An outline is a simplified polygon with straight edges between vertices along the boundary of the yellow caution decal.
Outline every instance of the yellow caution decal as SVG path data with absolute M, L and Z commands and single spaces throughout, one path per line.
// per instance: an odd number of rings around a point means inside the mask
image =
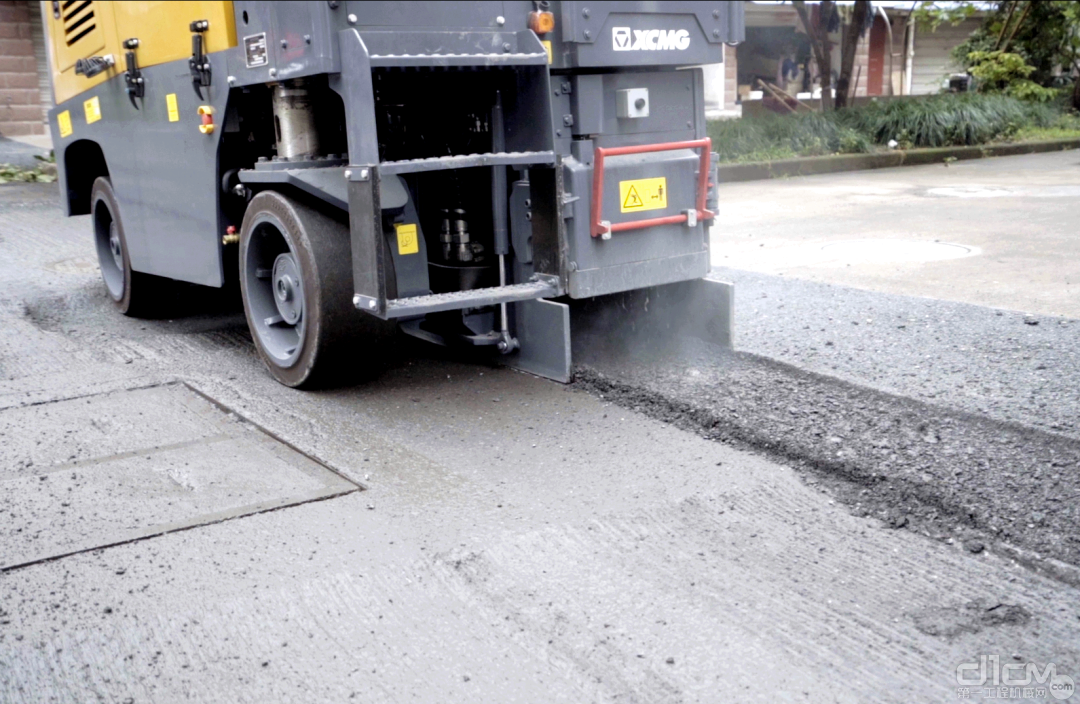
M 166 95 L 166 102 L 168 118 L 168 122 L 178 122 L 180 118 L 178 109 L 177 96 L 175 93 L 170 93 Z
M 100 120 L 102 116 L 99 99 L 96 95 L 92 98 L 83 102 L 86 123 L 89 125 Z
M 663 209 L 667 208 L 667 188 L 666 177 L 651 178 L 623 181 L 619 182 L 620 202 L 620 213 Z
M 398 250 L 399 255 L 404 255 L 415 254 L 419 252 L 417 228 L 417 224 L 395 224 Z
M 57 115 L 58 129 L 60 137 L 64 138 L 72 134 L 73 130 L 70 112 L 69 110 L 65 110 Z
M 549 40 L 542 40 L 541 42 L 546 52 L 547 56 L 547 62 L 549 65 L 553 63 L 553 55 L 552 42 Z

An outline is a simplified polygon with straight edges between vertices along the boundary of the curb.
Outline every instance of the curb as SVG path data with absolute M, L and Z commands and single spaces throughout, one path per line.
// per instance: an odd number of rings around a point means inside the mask
M 748 181 L 894 167 L 944 163 L 946 159 L 959 160 L 1080 149 L 1080 138 L 1010 144 L 933 148 L 904 151 L 893 151 L 875 154 L 846 154 L 738 164 L 718 164 L 719 183 Z

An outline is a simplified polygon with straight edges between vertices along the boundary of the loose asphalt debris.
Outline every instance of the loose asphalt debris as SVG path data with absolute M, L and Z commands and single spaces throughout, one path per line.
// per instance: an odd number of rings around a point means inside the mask
M 764 453 L 805 473 L 808 483 L 820 484 L 859 516 L 873 517 L 893 528 L 907 528 L 979 553 L 991 544 L 1038 567 L 1046 558 L 1080 566 L 1080 442 L 1071 438 L 889 394 L 746 353 L 730 352 L 689 339 L 673 349 L 599 350 L 575 369 L 575 385 L 608 401 L 727 444 Z M 1047 571 L 1073 582 L 1075 572 L 1059 565 Z

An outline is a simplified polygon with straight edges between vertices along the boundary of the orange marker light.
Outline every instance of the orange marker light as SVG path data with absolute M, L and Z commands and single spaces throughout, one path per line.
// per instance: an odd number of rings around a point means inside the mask
M 538 35 L 543 35 L 552 31 L 555 25 L 554 16 L 552 12 L 538 12 L 534 11 L 529 13 L 528 18 L 528 27 Z

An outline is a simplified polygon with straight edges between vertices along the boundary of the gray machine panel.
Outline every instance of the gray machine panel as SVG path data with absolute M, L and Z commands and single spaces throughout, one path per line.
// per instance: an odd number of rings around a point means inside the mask
M 57 162 L 64 164 L 64 151 L 77 140 L 88 139 L 97 143 L 103 151 L 124 224 L 132 268 L 137 271 L 215 287 L 223 284 L 217 155 L 222 130 L 203 135 L 199 130 L 198 106 L 206 104 L 214 107 L 219 124 L 224 117 L 228 90 L 223 77 L 226 73 L 224 53 L 209 54 L 215 81 L 208 89 L 208 100 L 200 101 L 193 90 L 186 59 L 141 69 L 146 92 L 138 110 L 129 102 L 122 73 L 50 110 L 51 121 L 59 111 L 70 110 L 74 127 L 73 135 L 57 140 Z M 83 104 L 96 96 L 100 103 L 101 120 L 86 125 Z M 175 93 L 180 120 L 169 122 L 166 95 Z
M 346 26 L 346 20 L 340 8 L 335 10 L 326 2 L 267 2 L 263 0 L 237 0 L 233 3 L 238 46 L 229 51 L 229 75 L 233 77 L 235 85 L 249 85 L 340 71 L 336 47 L 336 33 Z M 266 62 L 251 66 L 245 52 L 245 40 L 265 34 Z
M 722 62 L 722 42 L 741 40 L 743 9 L 730 7 L 741 3 L 717 2 L 698 2 L 662 3 L 646 1 L 633 2 L 617 1 L 577 2 L 564 0 L 560 3 L 561 39 L 566 50 L 565 59 L 571 67 L 668 65 L 696 65 Z
M 571 264 L 571 278 L 578 271 L 600 269 L 648 260 L 659 260 L 683 255 L 707 252 L 704 225 L 668 224 L 614 233 L 607 241 L 591 235 L 591 193 L 593 178 L 593 166 L 584 164 L 571 157 L 563 161 L 566 190 L 578 198 L 573 203 L 572 217 L 566 219 L 566 234 Z M 679 214 L 695 206 L 699 157 L 692 149 L 675 151 L 608 157 L 605 162 L 603 219 L 615 223 Z M 663 209 L 621 212 L 619 181 L 624 181 L 665 176 L 667 180 L 667 207 Z M 638 285 L 649 285 L 656 282 L 645 282 Z
M 362 2 L 350 1 L 344 3 L 346 12 L 357 16 L 357 27 L 384 27 L 435 28 L 440 30 L 458 28 L 498 27 L 497 18 L 506 16 L 505 3 L 491 0 L 477 0 L 470 2 Z
M 590 136 L 597 146 L 621 146 L 636 144 L 678 141 L 704 137 L 704 106 L 698 102 L 703 94 L 701 69 L 657 72 L 632 72 L 597 74 L 581 74 L 573 77 L 571 94 L 574 111 L 573 134 L 580 136 Z M 616 103 L 618 90 L 643 89 L 648 91 L 649 113 L 646 117 L 621 118 L 617 116 Z

